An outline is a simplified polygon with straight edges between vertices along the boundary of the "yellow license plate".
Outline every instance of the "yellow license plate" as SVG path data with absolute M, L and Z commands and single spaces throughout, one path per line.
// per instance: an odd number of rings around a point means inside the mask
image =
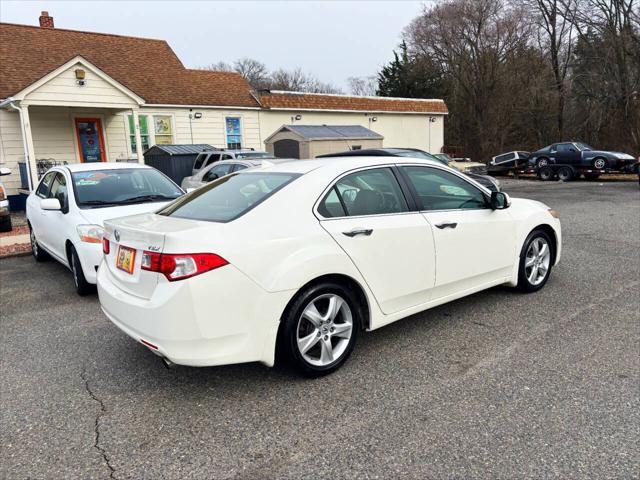
M 136 252 L 135 249 L 130 248 L 122 246 L 119 246 L 118 253 L 116 260 L 116 267 L 132 275 L 134 268 L 135 256 Z

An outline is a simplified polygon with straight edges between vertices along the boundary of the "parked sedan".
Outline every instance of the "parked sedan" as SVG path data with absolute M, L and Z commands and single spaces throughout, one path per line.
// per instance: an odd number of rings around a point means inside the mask
M 181 183 L 182 190 L 188 191 L 192 190 L 224 176 L 230 173 L 238 171 L 255 166 L 259 165 L 263 162 L 260 160 L 223 160 L 211 164 L 206 167 L 201 169 L 196 174 L 184 178 Z
M 510 198 L 505 192 L 489 192 L 461 173 L 433 161 L 410 158 L 368 156 L 291 161 L 232 173 L 188 194 L 158 212 L 105 221 L 104 258 L 98 272 L 98 293 L 103 312 L 117 327 L 170 364 L 205 366 L 257 361 L 273 366 L 276 351 L 305 375 L 324 375 L 340 367 L 352 353 L 358 335 L 427 309 L 496 285 L 507 284 L 529 293 L 542 289 L 561 256 L 561 229 L 557 213 L 537 201 Z M 482 256 L 468 245 L 482 247 Z
M 433 155 L 425 151 L 413 148 L 372 148 L 368 149 L 353 150 L 344 152 L 320 155 L 315 158 L 347 157 L 360 156 L 389 156 L 417 158 L 436 161 L 455 169 L 459 171 L 463 171 L 454 164 L 462 162 L 450 162 L 442 156 L 447 154 L 441 154 Z M 468 171 L 464 171 L 467 176 L 492 191 L 500 191 L 500 183 L 492 177 Z
M 106 163 L 84 163 L 51 168 L 42 178 L 35 189 L 27 198 L 26 213 L 30 231 L 32 252 L 37 262 L 44 261 L 50 256 L 71 269 L 78 294 L 84 295 L 93 291 L 98 266 L 102 260 L 102 248 L 103 224 L 106 219 L 157 210 L 183 194 L 182 190 L 166 176 L 157 170 L 147 166 L 136 164 Z
M 618 152 L 596 150 L 584 143 L 580 142 L 565 142 L 550 145 L 532 153 L 529 158 L 529 166 L 539 168 L 552 164 L 568 165 L 576 167 L 589 167 L 599 170 L 606 170 L 610 169 L 623 170 L 627 170 L 633 167 L 635 160 L 633 156 L 624 153 Z

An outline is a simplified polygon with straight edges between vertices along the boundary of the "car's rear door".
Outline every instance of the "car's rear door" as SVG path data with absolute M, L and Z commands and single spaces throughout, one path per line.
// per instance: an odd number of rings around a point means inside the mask
M 460 293 L 505 278 L 511 271 L 516 257 L 515 234 L 515 223 L 507 210 L 493 210 L 489 207 L 485 193 L 462 176 L 444 169 L 435 167 L 406 165 L 400 168 L 409 186 L 413 190 L 424 218 L 430 223 L 433 232 L 436 254 L 436 271 L 434 299 Z
M 348 255 L 362 275 L 384 313 L 390 314 L 428 301 L 435 279 L 435 261 L 433 237 L 429 224 L 421 214 L 410 207 L 411 198 L 407 199 L 391 166 L 362 169 L 344 176 L 335 182 L 318 206 L 317 211 L 321 218 L 320 222 L 323 227 Z

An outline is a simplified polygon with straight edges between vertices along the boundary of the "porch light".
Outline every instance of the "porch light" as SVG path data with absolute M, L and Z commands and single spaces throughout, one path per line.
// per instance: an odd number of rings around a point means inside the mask
M 76 69 L 75 72 L 75 76 L 77 80 L 84 80 L 85 78 L 86 73 L 85 72 L 83 69 Z

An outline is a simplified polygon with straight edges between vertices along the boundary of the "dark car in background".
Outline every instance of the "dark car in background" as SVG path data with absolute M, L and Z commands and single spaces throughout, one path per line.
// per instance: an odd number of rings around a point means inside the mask
M 427 159 L 449 166 L 448 162 L 422 150 L 411 148 L 372 148 L 368 149 L 352 150 L 338 153 L 326 154 L 317 156 L 316 158 L 325 158 L 351 156 L 386 156 L 399 157 Z M 489 176 L 465 172 L 461 172 L 491 191 L 500 191 L 500 183 L 495 179 Z
M 579 168 L 582 167 L 591 168 L 602 171 L 611 170 L 631 171 L 635 162 L 634 156 L 619 152 L 596 150 L 584 143 L 580 142 L 563 142 L 550 145 L 532 153 L 529 158 L 529 166 L 538 169 L 545 166 L 552 165 L 566 165 Z

